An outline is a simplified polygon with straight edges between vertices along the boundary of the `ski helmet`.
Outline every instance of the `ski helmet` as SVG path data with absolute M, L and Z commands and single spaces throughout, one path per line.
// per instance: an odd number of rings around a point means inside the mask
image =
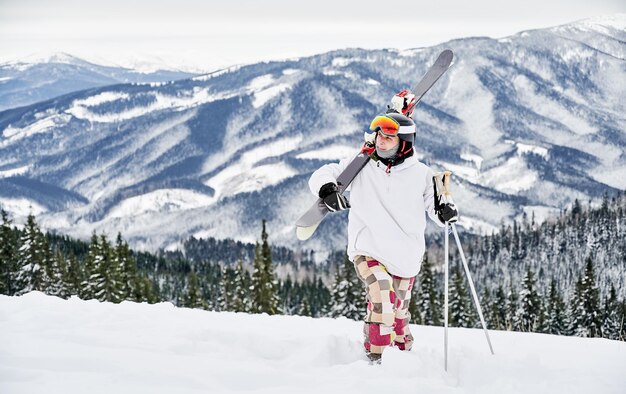
M 406 89 L 395 94 L 392 98 L 389 107 L 390 110 L 393 110 L 406 116 L 411 116 L 412 110 L 414 107 L 416 100 L 416 96 Z
M 383 115 L 376 116 L 370 125 L 370 130 L 373 132 L 379 132 L 388 136 L 398 136 L 400 140 L 400 146 L 398 152 L 397 157 L 401 157 L 410 156 L 415 140 L 416 128 L 413 120 L 406 116 L 399 113 L 390 112 Z

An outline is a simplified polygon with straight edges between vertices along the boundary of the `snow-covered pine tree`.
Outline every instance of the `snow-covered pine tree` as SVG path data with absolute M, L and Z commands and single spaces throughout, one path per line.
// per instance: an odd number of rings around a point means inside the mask
M 252 306 L 251 311 L 255 313 L 266 313 L 271 315 L 279 313 L 279 300 L 277 294 L 277 282 L 274 273 L 270 247 L 268 241 L 268 235 L 266 231 L 266 221 L 263 219 L 262 240 L 262 244 L 256 243 L 255 252 L 254 271 L 252 277 Z
M 602 333 L 602 337 L 615 340 L 620 340 L 620 323 L 623 316 L 620 316 L 620 310 L 615 288 L 612 284 L 609 293 L 609 294 L 605 299 L 603 311 L 603 321 L 601 329 Z
M 96 298 L 96 294 L 97 288 L 102 286 L 104 279 L 100 270 L 99 267 L 103 258 L 97 234 L 93 231 L 86 260 L 83 281 L 81 285 L 81 298 L 87 300 Z
M 449 322 L 451 327 L 464 327 L 469 328 L 474 326 L 475 319 L 473 317 L 471 303 L 468 293 L 466 289 L 461 271 L 457 265 L 452 270 L 452 281 L 449 290 Z
M 559 335 L 564 335 L 567 331 L 567 312 L 565 303 L 560 293 L 557 288 L 556 282 L 554 278 L 551 279 L 549 294 L 543 313 L 542 323 L 539 331 L 545 333 Z
M 583 336 L 590 337 L 597 337 L 601 336 L 601 327 L 602 323 L 601 314 L 599 292 L 596 282 L 593 261 L 590 255 L 587 259 L 583 278 L 581 283 L 582 287 L 581 298 L 583 307 L 582 326 L 586 332 L 585 332 Z
M 442 324 L 442 313 L 443 309 L 441 300 L 442 296 L 439 290 L 439 285 L 434 274 L 432 264 L 427 253 L 425 254 L 420 271 L 419 278 L 419 282 L 417 286 L 417 309 L 420 315 L 421 324 L 438 326 Z
M 519 321 L 518 323 L 516 312 L 518 308 L 518 295 L 512 284 L 509 287 L 509 291 L 507 297 L 507 307 L 506 330 L 510 331 L 519 329 Z
M 321 277 L 317 277 L 317 279 L 314 278 L 315 287 L 312 289 L 312 293 L 309 296 L 311 302 L 312 312 L 314 317 L 326 316 L 328 313 L 327 309 L 331 299 L 331 294 L 328 288 L 324 283 Z
M 278 292 L 278 296 L 281 301 L 281 308 L 280 308 L 283 312 L 283 314 L 290 315 L 297 313 L 299 308 L 294 308 L 294 303 L 298 301 L 297 297 L 301 295 L 299 293 L 300 289 L 298 285 L 293 282 L 290 275 L 288 274 L 286 279 L 279 282 Z
M 0 214 L 2 222 L 0 225 L 0 294 L 13 295 L 17 292 L 16 283 L 16 277 L 18 269 L 17 240 L 15 233 L 11 227 L 12 222 L 9 218 L 8 213 L 2 209 L 0 209 Z
M 496 288 L 495 297 L 489 309 L 488 308 L 489 323 L 489 327 L 493 329 L 502 330 L 507 330 L 507 306 L 508 302 L 507 297 L 501 284 L 499 284 L 497 290 Z
M 74 254 L 71 252 L 66 260 L 66 268 L 64 272 L 64 277 L 63 281 L 66 285 L 68 291 L 70 295 L 77 295 L 81 294 L 81 284 L 83 281 L 83 273 L 80 265 Z
M 303 297 L 300 303 L 299 308 L 297 312 L 298 315 L 303 316 L 312 316 L 312 314 L 309 301 L 307 296 L 306 296 L 304 297 Z
M 255 313 L 262 313 L 264 308 L 263 304 L 264 300 L 263 294 L 264 282 L 264 266 L 261 254 L 260 244 L 256 241 L 255 248 L 255 254 L 253 268 L 252 279 L 250 288 L 252 297 L 251 298 L 250 312 Z
M 221 268 L 221 273 L 219 287 L 219 293 L 217 297 L 217 306 L 216 310 L 221 311 L 231 311 L 235 308 L 233 304 L 235 295 L 236 287 L 236 282 L 235 271 L 229 268 L 225 264 Z
M 101 301 L 105 301 L 117 303 L 124 299 L 124 289 L 119 266 L 114 263 L 111 246 L 104 234 L 99 237 L 94 232 L 92 238 L 87 258 L 85 280 L 83 283 L 83 298 L 88 299 L 92 298 Z
M 483 311 L 489 311 L 493 308 L 492 304 L 493 302 L 491 293 L 488 287 L 484 287 L 482 293 L 480 297 L 480 304 Z M 493 324 L 490 320 L 491 315 L 490 317 L 489 313 L 484 313 L 485 322 L 488 328 L 493 328 Z M 479 319 L 475 319 L 475 328 L 482 328 L 481 323 Z
M 233 291 L 232 310 L 236 312 L 249 312 L 249 303 L 248 290 L 250 286 L 251 281 L 248 272 L 244 270 L 243 266 L 243 262 L 241 257 L 238 262 L 234 273 L 235 281 L 235 285 Z
M 567 335 L 585 336 L 586 330 L 583 325 L 584 305 L 584 301 L 582 298 L 583 289 L 582 278 L 580 276 L 575 285 L 575 289 L 573 294 L 569 301 L 568 318 L 569 325 L 567 331 Z
M 44 258 L 43 236 L 36 222 L 33 213 L 28 215 L 26 224 L 20 242 L 20 247 L 18 253 L 18 270 L 16 278 L 16 295 L 24 294 L 34 290 L 43 291 L 47 282 Z
M 357 276 L 354 268 L 354 264 L 345 255 L 343 264 L 337 266 L 334 283 L 331 292 L 331 299 L 328 308 L 328 317 L 338 317 L 343 316 L 355 320 L 361 320 L 365 314 L 364 302 L 365 298 L 365 291 L 363 286 Z
M 522 284 L 522 288 L 519 295 L 520 297 L 520 301 L 517 312 L 517 319 L 520 331 L 529 332 L 534 332 L 538 326 L 541 313 L 541 306 L 540 297 L 536 289 L 536 280 L 534 272 L 529 269 L 524 277 Z
M 63 298 L 67 298 L 69 296 L 66 284 L 63 282 L 65 268 L 65 264 L 63 256 L 59 254 L 54 255 L 46 238 L 42 237 L 42 245 L 44 266 L 46 274 L 45 276 L 46 280 L 44 291 L 46 294 Z
M 202 309 L 208 310 L 209 306 L 207 302 L 204 298 L 200 287 L 198 277 L 195 272 L 190 272 L 188 276 L 187 285 L 187 290 L 183 298 L 182 306 L 187 308 Z
M 267 301 L 267 308 L 264 312 L 271 314 L 281 313 L 280 308 L 280 300 L 277 293 L 278 282 L 274 272 L 273 262 L 271 250 L 268 240 L 268 234 L 266 230 L 266 221 L 262 220 L 262 237 L 261 254 L 263 261 L 265 283 L 264 296 Z
M 128 245 L 123 239 L 121 233 L 118 232 L 116 239 L 116 243 L 112 255 L 112 269 L 118 272 L 119 286 L 122 298 L 122 299 L 136 301 L 143 301 L 144 297 L 142 293 L 142 287 L 137 272 L 137 265 Z

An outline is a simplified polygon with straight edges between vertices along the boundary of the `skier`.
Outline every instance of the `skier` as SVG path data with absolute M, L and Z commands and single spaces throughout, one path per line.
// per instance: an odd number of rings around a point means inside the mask
M 408 310 L 412 287 L 425 251 L 425 212 L 440 226 L 458 219 L 456 207 L 448 202 L 436 213 L 433 183 L 433 171 L 414 156 L 414 147 L 416 132 L 415 125 L 407 112 L 413 98 L 409 91 L 402 91 L 393 97 L 387 113 L 375 117 L 365 135 L 366 142 L 372 142 L 371 159 L 350 184 L 350 203 L 338 190 L 336 179 L 351 159 L 325 165 L 314 172 L 309 181 L 310 190 L 320 197 L 329 210 L 336 211 L 350 208 L 348 220 L 348 256 L 354 264 L 357 275 L 366 287 L 367 311 L 364 321 L 364 345 L 366 354 L 371 363 L 380 364 L 383 351 L 387 346 L 394 345 L 401 350 L 411 350 L 413 339 L 408 326 L 410 315 Z

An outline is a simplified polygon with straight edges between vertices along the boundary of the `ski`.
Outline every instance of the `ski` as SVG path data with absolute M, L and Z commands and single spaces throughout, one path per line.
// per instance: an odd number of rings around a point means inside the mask
M 435 62 L 429 69 L 412 91 L 416 99 L 411 108 L 407 112 L 411 114 L 414 108 L 437 81 L 448 69 L 451 65 L 453 58 L 453 52 L 450 50 L 444 50 L 438 57 Z M 296 234 L 298 239 L 303 241 L 309 239 L 314 233 L 326 215 L 330 212 L 320 197 L 316 202 L 300 217 L 296 223 Z M 339 192 L 343 193 L 349 185 L 369 161 L 374 148 L 372 145 L 365 144 L 361 150 L 338 177 L 337 182 Z

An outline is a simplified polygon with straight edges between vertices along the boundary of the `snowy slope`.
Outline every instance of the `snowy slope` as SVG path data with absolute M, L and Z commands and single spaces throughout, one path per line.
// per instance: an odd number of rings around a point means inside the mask
M 418 106 L 415 117 L 418 124 L 417 156 L 436 170 L 449 169 L 455 172 L 453 192 L 462 212 L 461 225 L 490 232 L 504 221 L 534 212 L 538 219 L 559 211 L 577 198 L 583 202 L 626 187 L 626 106 L 626 14 L 613 18 L 579 22 L 554 28 L 524 32 L 503 39 L 471 38 L 451 41 L 435 47 L 410 50 L 341 50 L 291 61 L 263 63 L 239 67 L 176 82 L 115 85 L 73 93 L 26 107 L 0 112 L 0 202 L 16 214 L 27 212 L 30 204 L 40 212 L 43 227 L 86 239 L 94 230 L 115 236 L 119 230 L 136 249 L 174 247 L 192 235 L 255 241 L 261 219 L 268 219 L 268 229 L 275 244 L 321 250 L 344 248 L 345 216 L 332 215 L 309 242 L 299 244 L 294 235 L 294 221 L 315 199 L 306 186 L 307 177 L 319 166 L 357 151 L 365 128 L 374 115 L 382 110 L 393 93 L 416 82 L 444 47 L 455 51 L 455 64 Z
M 166 303 L 151 305 L 125 302 L 119 305 L 74 299 L 66 301 L 34 292 L 21 297 L 0 296 L 0 392 L 7 394 L 36 393 L 216 393 L 372 393 L 391 392 L 511 394 L 519 393 L 580 394 L 622 394 L 626 383 L 626 342 L 492 331 L 491 336 L 496 354 L 490 355 L 481 330 L 450 329 L 449 371 L 444 373 L 442 349 L 443 328 L 411 326 L 417 341 L 409 354 L 388 348 L 381 366 L 370 366 L 364 360 L 360 342 L 361 323 L 344 319 L 314 319 L 302 317 L 255 315 L 210 312 L 176 308 Z

